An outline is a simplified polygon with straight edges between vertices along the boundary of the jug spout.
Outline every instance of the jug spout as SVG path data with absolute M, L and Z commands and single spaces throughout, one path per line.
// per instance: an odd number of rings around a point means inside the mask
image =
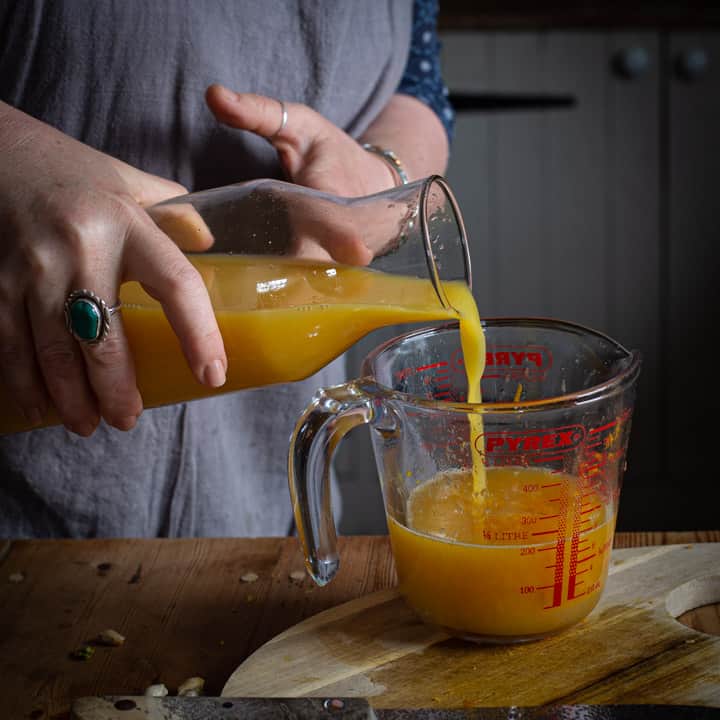
M 355 427 L 362 424 L 383 425 L 390 429 L 395 425 L 386 404 L 379 400 L 378 395 L 385 392 L 374 383 L 366 378 L 343 385 L 319 390 L 297 423 L 291 439 L 288 462 L 289 486 L 296 524 L 308 572 L 318 586 L 324 586 L 333 579 L 339 568 L 339 558 L 337 550 L 337 534 L 332 512 L 330 485 L 330 471 L 333 454 L 342 438 Z

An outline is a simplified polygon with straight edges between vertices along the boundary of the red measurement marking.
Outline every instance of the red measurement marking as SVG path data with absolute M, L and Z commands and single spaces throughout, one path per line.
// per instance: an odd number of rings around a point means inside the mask
M 586 510 L 581 511 L 580 515 L 584 515 L 592 512 L 596 510 L 601 508 L 601 505 L 598 504 Z
M 603 444 L 602 440 L 598 440 L 598 441 L 591 443 L 586 443 L 586 446 L 585 444 L 586 449 L 590 449 L 601 446 Z
M 416 372 L 421 372 L 438 367 L 446 367 L 448 364 L 447 360 L 423 366 L 415 367 Z
M 545 589 L 549 589 L 555 587 L 555 584 L 550 584 L 552 585 L 540 586 L 536 586 L 536 589 L 544 590 Z
M 566 598 L 570 601 L 578 597 L 577 588 L 582 581 L 578 581 L 577 576 L 577 566 L 578 548 L 580 540 L 579 537 L 579 532 L 583 523 L 578 523 L 578 518 L 576 514 L 573 523 L 570 553 L 570 557 L 568 585 Z
M 576 575 L 581 575 L 586 573 L 590 571 L 590 568 L 586 568 L 576 572 Z
M 556 550 L 556 546 L 550 546 L 548 547 L 544 548 L 540 548 L 539 547 L 538 552 L 552 551 Z M 551 566 L 549 567 L 555 567 L 553 566 L 555 565 Z
M 540 532 L 536 532 L 530 534 L 533 536 L 539 536 L 552 534 L 553 535 L 557 534 L 557 529 L 553 530 L 546 531 Z
M 543 489 L 561 486 L 564 484 L 560 482 L 557 483 L 547 484 L 540 485 Z
M 554 519 L 560 517 L 559 513 L 554 515 L 546 516 L 539 517 L 539 520 L 545 520 Z
M 582 558 L 579 558 L 577 561 L 578 564 L 587 562 L 588 561 L 596 557 L 597 555 L 598 554 L 594 553 L 590 555 Z
M 600 467 L 600 463 L 595 463 L 597 464 L 589 465 L 584 468 L 585 472 L 587 472 L 601 468 Z
M 564 529 L 564 521 L 561 520 L 557 532 L 558 534 L 555 546 L 556 553 L 555 558 L 553 584 L 553 595 L 552 602 L 549 606 L 545 606 L 545 609 L 561 606 L 562 600 L 564 562 L 565 550 L 565 541 L 561 534 Z
M 587 434 L 592 434 L 606 430 L 613 427 L 617 424 L 617 420 L 608 423 L 604 425 L 594 429 L 590 429 Z

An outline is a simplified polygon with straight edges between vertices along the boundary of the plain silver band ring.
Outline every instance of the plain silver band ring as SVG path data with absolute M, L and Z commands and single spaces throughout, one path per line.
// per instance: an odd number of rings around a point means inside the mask
M 287 124 L 288 118 L 288 113 L 285 105 L 282 100 L 277 100 L 280 104 L 281 108 L 281 122 L 279 127 L 277 131 L 272 135 L 267 139 L 272 141 L 283 131 Z
M 122 307 L 119 300 L 112 307 L 96 294 L 88 289 L 82 289 L 71 292 L 66 299 L 64 306 L 64 312 L 67 330 L 79 341 L 84 344 L 92 345 L 102 342 L 107 336 L 110 330 L 111 317 Z

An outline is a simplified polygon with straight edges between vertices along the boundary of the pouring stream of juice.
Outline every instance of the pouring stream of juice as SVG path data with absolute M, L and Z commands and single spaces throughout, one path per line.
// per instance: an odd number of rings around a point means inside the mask
M 478 391 L 484 353 L 480 347 L 482 333 L 474 301 L 468 287 L 463 282 L 447 282 L 444 287 L 455 309 L 442 307 L 429 280 L 388 274 L 362 268 L 305 261 L 281 257 L 204 254 L 189 256 L 202 275 L 209 292 L 224 341 L 228 359 L 227 382 L 216 391 L 198 383 L 188 367 L 178 341 L 159 303 L 147 295 L 137 283 L 129 282 L 121 287 L 122 321 L 134 359 L 138 386 L 146 408 L 195 399 L 231 391 L 305 379 L 320 369 L 369 332 L 385 325 L 460 318 L 466 367 L 471 379 L 469 401 Z M 2 386 L 0 386 L 0 434 L 32 429 Z M 42 425 L 60 424 L 60 419 L 53 407 L 44 416 Z
M 469 288 L 463 284 L 446 284 L 445 289 L 451 303 L 458 313 L 463 360 L 468 386 L 467 403 L 480 403 L 482 399 L 481 390 L 481 380 L 485 366 L 486 352 L 486 344 L 477 306 Z M 487 482 L 483 455 L 472 440 L 484 437 L 482 416 L 478 413 L 469 414 L 470 436 L 470 448 L 472 463 L 473 493 L 473 510 L 478 511 L 481 506 L 481 500 L 487 488 Z

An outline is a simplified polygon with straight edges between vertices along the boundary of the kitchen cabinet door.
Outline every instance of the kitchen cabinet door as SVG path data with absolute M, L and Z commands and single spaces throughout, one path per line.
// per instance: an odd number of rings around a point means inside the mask
M 661 515 L 648 506 L 648 491 L 656 485 L 662 467 L 656 444 L 662 425 L 659 366 L 662 321 L 660 297 L 660 95 L 659 36 L 654 33 L 517 32 L 507 33 L 447 32 L 442 35 L 444 75 L 454 97 L 461 98 L 448 176 L 464 215 L 471 243 L 474 289 L 481 316 L 549 316 L 588 325 L 643 353 L 644 361 L 619 521 L 622 528 L 663 528 L 668 506 Z
M 667 227 L 665 267 L 663 278 L 662 307 L 668 323 L 663 327 L 664 349 L 661 397 L 666 409 L 661 445 L 665 453 L 663 482 L 660 488 L 662 504 L 675 508 L 665 526 L 671 527 L 674 514 L 695 520 L 683 527 L 718 527 L 718 513 L 715 487 L 718 476 L 714 437 L 719 422 L 710 410 L 716 393 L 715 361 L 718 329 L 720 325 L 720 291 L 717 278 L 720 268 L 720 35 L 716 33 L 676 34 L 667 40 L 666 69 L 668 79 L 667 102 L 667 191 L 664 204 Z
M 545 315 L 589 325 L 642 352 L 643 364 L 618 523 L 620 530 L 715 528 L 718 515 L 710 488 L 715 479 L 710 408 L 713 384 L 701 370 L 712 365 L 719 292 L 711 285 L 720 264 L 717 237 L 720 206 L 720 36 L 716 33 L 663 33 L 647 32 L 446 32 L 442 34 L 444 74 L 459 110 L 448 176 L 463 212 L 470 237 L 475 295 L 482 315 Z M 385 526 L 371 451 L 364 430 L 358 430 L 340 453 L 337 465 L 345 500 L 343 532 L 381 532 Z M 375 333 L 348 353 L 349 374 L 357 375 L 360 357 L 381 340 L 407 328 L 397 327 Z

